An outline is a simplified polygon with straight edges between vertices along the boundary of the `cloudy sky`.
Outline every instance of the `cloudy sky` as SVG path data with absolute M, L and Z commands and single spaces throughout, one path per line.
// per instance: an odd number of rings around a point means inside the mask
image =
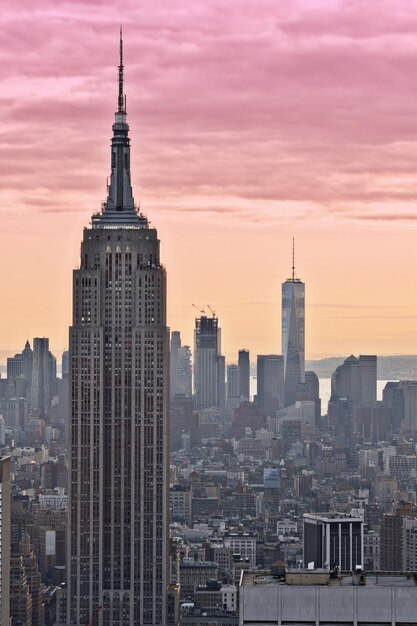
M 247 347 L 255 354 L 280 352 L 280 283 L 290 275 L 292 236 L 296 242 L 296 273 L 307 285 L 307 357 L 356 353 L 417 354 L 417 257 L 416 164 L 417 2 L 413 0 L 227 0 L 143 0 L 58 2 L 54 0 L 2 0 L 0 54 L 0 212 L 0 350 L 22 349 L 26 337 L 48 335 L 57 354 L 66 347 L 71 313 L 71 271 L 77 266 L 82 231 L 105 198 L 112 121 L 117 102 L 118 26 L 123 24 L 125 48 L 125 87 L 132 145 L 132 174 L 136 200 L 158 230 L 169 281 L 169 323 L 190 344 L 196 311 L 190 305 L 213 306 L 221 321 L 224 351 L 231 362 L 238 348 Z

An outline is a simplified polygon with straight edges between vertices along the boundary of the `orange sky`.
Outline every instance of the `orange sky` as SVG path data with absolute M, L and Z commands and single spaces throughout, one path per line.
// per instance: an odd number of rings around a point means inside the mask
M 280 283 L 290 275 L 292 235 L 296 240 L 296 271 L 306 285 L 306 357 L 356 353 L 417 354 L 417 264 L 415 191 L 416 131 L 415 66 L 416 2 L 380 0 L 375 15 L 364 2 L 317 1 L 286 3 L 258 0 L 201 3 L 175 2 L 125 2 L 122 12 L 117 2 L 60 3 L 44 0 L 22 11 L 7 0 L 2 7 L 2 32 L 0 74 L 0 207 L 2 224 L 0 232 L 0 351 L 21 349 L 27 337 L 47 335 L 57 356 L 66 346 L 71 313 L 71 271 L 77 264 L 83 227 L 105 198 L 105 184 L 109 171 L 109 143 L 116 100 L 117 24 L 124 23 L 127 107 L 132 139 L 132 170 L 135 196 L 159 233 L 168 274 L 170 327 L 181 330 L 185 343 L 191 343 L 195 312 L 191 304 L 210 305 L 217 311 L 222 329 L 224 352 L 230 362 L 242 346 L 253 353 L 280 352 Z

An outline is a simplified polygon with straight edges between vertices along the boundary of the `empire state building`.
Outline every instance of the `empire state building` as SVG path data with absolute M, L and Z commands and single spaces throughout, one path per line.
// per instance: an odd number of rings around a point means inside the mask
M 126 100 L 123 87 L 123 48 L 120 38 L 119 93 L 111 143 L 111 178 L 106 201 L 83 233 L 80 268 L 73 272 L 73 321 L 70 330 L 70 399 L 68 574 L 68 624 L 98 624 L 105 626 L 161 625 L 166 623 L 168 520 L 168 426 L 167 422 L 168 390 L 168 329 L 166 323 L 166 272 L 160 261 L 160 244 L 156 231 L 135 206 L 131 185 L 129 127 L 126 120 Z

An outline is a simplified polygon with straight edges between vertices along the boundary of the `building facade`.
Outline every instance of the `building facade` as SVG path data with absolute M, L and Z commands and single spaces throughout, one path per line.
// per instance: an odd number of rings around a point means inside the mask
M 292 277 L 286 280 L 282 285 L 282 353 L 284 357 L 285 398 L 285 407 L 295 403 L 298 383 L 305 383 L 305 284 L 295 277 L 294 260 L 293 265 Z
M 0 459 L 0 626 L 9 626 L 9 620 L 10 577 L 10 543 L 11 539 L 10 532 L 11 515 L 10 492 L 10 457 L 4 457 Z
M 218 318 L 214 316 L 209 317 L 204 315 L 196 319 L 195 325 L 194 376 L 195 400 L 197 409 L 222 406 L 225 398 L 225 365 L 224 358 L 221 354 L 221 331 L 218 325 Z
M 350 573 L 332 578 L 329 572 L 309 570 L 287 570 L 284 576 L 275 579 L 267 569 L 243 573 L 239 590 L 239 626 L 367 626 L 416 626 L 417 591 L 416 581 L 413 575 L 392 575 L 380 576 L 355 575 Z
M 244 398 L 249 401 L 250 397 L 250 355 L 249 350 L 241 349 L 238 353 L 239 382 L 239 396 Z
M 363 567 L 364 560 L 363 547 L 363 540 L 364 526 L 362 518 L 336 513 L 305 513 L 304 518 L 304 563 L 305 567 L 312 563 L 315 568 L 333 569 L 335 566 L 344 571 L 355 571 L 356 567 Z
M 257 355 L 257 396 L 256 400 L 258 405 L 264 409 L 270 416 L 275 416 L 276 411 L 280 409 L 284 406 L 284 357 L 281 355 L 275 355 Z
M 73 624 L 91 623 L 93 618 L 102 626 L 124 626 L 166 623 L 168 516 L 168 429 L 167 421 L 169 332 L 166 323 L 166 272 L 160 261 L 158 233 L 135 207 L 130 179 L 130 147 L 123 82 L 122 41 L 120 42 L 119 95 L 111 145 L 111 176 L 107 200 L 84 233 L 81 249 L 81 265 L 73 274 L 73 322 L 70 331 L 69 383 L 70 395 L 68 566 L 68 623 Z

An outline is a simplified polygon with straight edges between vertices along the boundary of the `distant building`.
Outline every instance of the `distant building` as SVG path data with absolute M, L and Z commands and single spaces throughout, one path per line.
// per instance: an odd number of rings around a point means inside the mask
M 294 254 L 293 249 L 293 256 L 292 277 L 286 280 L 282 285 L 282 351 L 284 359 L 285 398 L 284 396 L 285 407 L 294 403 L 296 399 L 296 392 L 298 384 L 305 382 L 305 284 L 295 277 Z
M 217 563 L 205 561 L 195 561 L 190 559 L 188 560 L 183 560 L 180 566 L 180 579 L 181 599 L 184 600 L 192 597 L 197 587 L 200 586 L 206 585 L 209 580 L 217 580 L 218 576 L 218 567 Z
M 390 382 L 386 384 L 383 394 L 383 402 L 389 405 L 392 410 L 392 419 L 395 432 L 406 433 L 413 436 L 417 435 L 417 381 L 400 381 L 398 382 Z
M 271 416 L 275 415 L 276 411 L 284 406 L 284 372 L 285 370 L 284 357 L 280 355 L 275 355 L 258 355 L 257 360 L 257 391 L 256 402 L 262 408 Z
M 248 562 L 251 568 L 256 568 L 256 562 L 257 540 L 256 535 L 248 533 L 242 533 L 236 534 L 232 533 L 228 533 L 225 537 L 224 543 L 225 547 L 230 547 L 232 552 L 233 558 L 237 556 L 241 559 Z
M 44 418 L 49 414 L 51 402 L 55 390 L 56 372 L 56 359 L 49 350 L 49 338 L 34 338 L 33 343 L 33 359 L 32 376 L 30 412 L 33 417 L 38 418 Z
M 237 438 L 241 438 L 245 435 L 246 429 L 250 429 L 254 431 L 265 426 L 266 424 L 267 412 L 256 403 L 255 402 L 243 401 L 235 411 L 234 414 L 233 422 L 230 429 L 230 435 Z
M 0 459 L 0 626 L 8 626 L 9 622 L 10 571 L 11 515 L 10 490 L 10 457 L 4 457 Z
M 195 320 L 195 326 L 194 375 L 195 397 L 196 408 L 199 409 L 213 407 L 219 407 L 224 404 L 225 390 L 225 367 L 224 358 L 221 354 L 221 331 L 218 325 L 218 318 L 214 316 L 208 317 L 203 315 Z
M 305 374 L 305 383 L 299 383 L 296 390 L 296 401 L 314 401 L 315 405 L 315 424 L 319 427 L 321 419 L 321 403 L 319 387 L 319 380 L 317 374 L 312 371 L 307 371 Z
M 352 405 L 375 406 L 377 399 L 377 357 L 373 355 L 360 355 L 359 358 L 352 355 L 345 360 L 343 364 L 337 367 L 332 376 L 331 391 L 331 400 L 335 399 L 346 398 Z
M 69 351 L 64 351 L 62 355 L 62 377 L 63 379 L 67 379 L 69 374 Z
M 250 355 L 248 350 L 243 349 L 239 350 L 238 357 L 239 379 L 239 396 L 244 398 L 248 400 L 250 399 Z
M 170 398 L 178 396 L 190 398 L 192 394 L 192 376 L 191 353 L 189 346 L 182 346 L 181 339 L 179 331 L 173 331 L 171 335 L 170 368 Z
M 31 626 L 44 626 L 44 611 L 43 586 L 36 558 L 33 550 L 31 546 L 30 538 L 28 534 L 24 532 L 19 547 L 19 552 L 22 557 L 26 575 L 30 590 L 32 607 L 31 612 Z
M 329 513 L 304 513 L 304 564 L 306 568 L 311 562 L 315 568 L 332 569 L 337 566 L 344 571 L 355 571 L 356 567 L 363 567 L 363 534 L 364 530 L 362 518 L 350 516 L 340 513 L 333 512 Z
M 227 398 L 239 398 L 240 394 L 240 386 L 239 369 L 238 365 L 234 364 L 227 365 Z
M 189 486 L 175 485 L 170 490 L 169 496 L 170 514 L 170 519 L 173 521 L 178 521 L 186 523 L 190 528 L 192 524 L 192 494 Z
M 404 566 L 416 562 L 415 553 L 409 551 L 417 546 L 417 520 L 412 517 L 412 503 L 399 501 L 394 514 L 384 514 L 380 534 L 380 562 L 381 570 L 402 571 Z
M 367 529 L 364 533 L 364 567 L 365 571 L 378 571 L 380 568 L 380 537 L 379 533 L 374 530 Z
M 402 535 L 402 571 L 410 571 L 417 572 L 417 518 L 404 518 L 403 522 Z

